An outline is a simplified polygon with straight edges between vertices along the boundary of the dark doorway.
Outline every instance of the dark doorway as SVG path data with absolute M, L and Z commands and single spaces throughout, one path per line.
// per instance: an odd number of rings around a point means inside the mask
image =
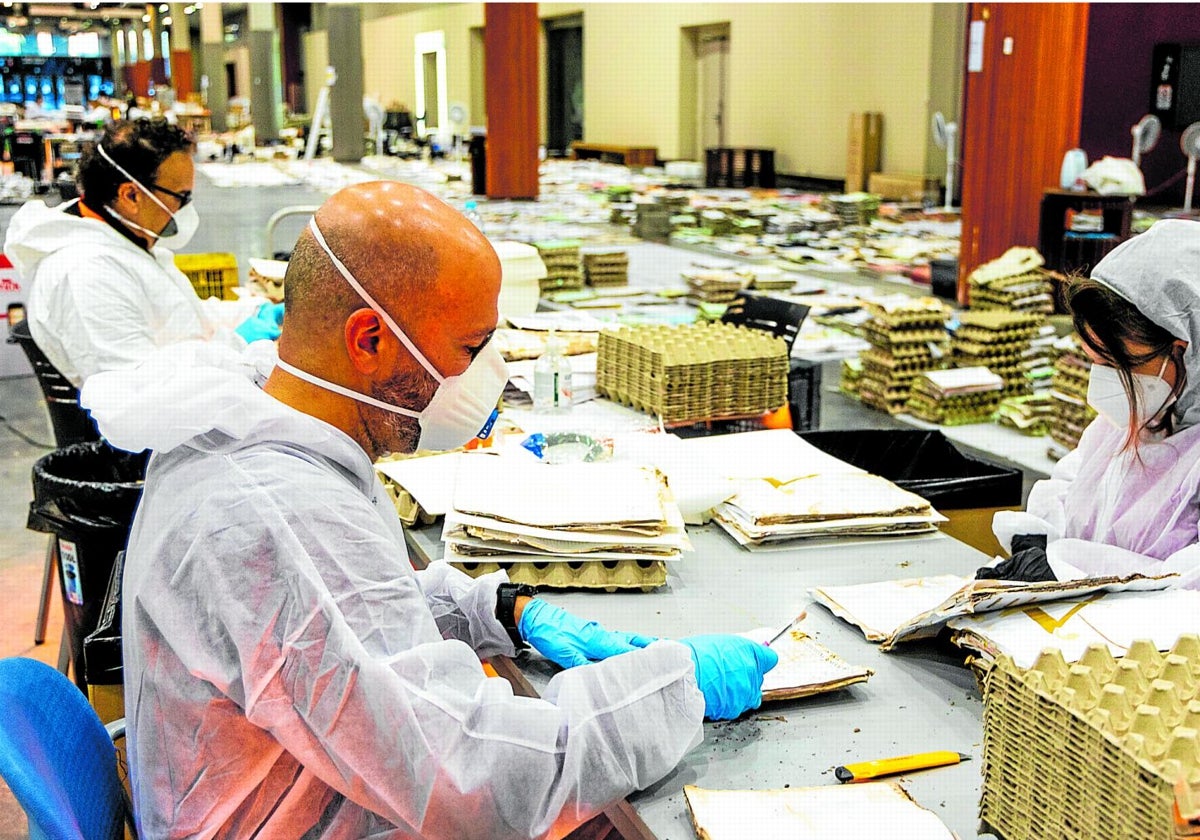
M 226 81 L 227 85 L 226 89 L 228 98 L 232 98 L 239 95 L 237 88 L 237 81 L 236 64 L 231 62 L 225 63 Z
M 565 154 L 569 152 L 571 142 L 583 139 L 583 54 L 582 21 L 578 16 L 546 22 L 548 68 L 547 73 L 547 149 L 550 154 Z

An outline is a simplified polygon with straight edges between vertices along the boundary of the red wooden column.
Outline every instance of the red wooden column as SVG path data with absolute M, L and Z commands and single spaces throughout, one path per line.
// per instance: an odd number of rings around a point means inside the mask
M 537 3 L 484 3 L 485 97 L 487 116 L 487 182 L 486 193 L 489 198 L 516 199 L 532 199 L 538 196 L 538 111 L 537 88 L 538 51 Z
M 1057 188 L 1064 151 L 1078 145 L 1082 105 L 1089 4 L 1085 3 L 1018 3 L 977 2 L 969 4 L 969 20 L 984 31 L 978 62 L 966 72 L 962 165 L 962 228 L 958 296 L 963 303 L 968 293 L 967 277 L 975 267 L 997 257 L 1013 245 L 1037 247 L 1040 202 L 1045 188 Z

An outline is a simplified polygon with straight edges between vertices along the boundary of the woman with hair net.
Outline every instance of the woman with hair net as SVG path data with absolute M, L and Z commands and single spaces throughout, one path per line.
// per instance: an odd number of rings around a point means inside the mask
M 121 448 L 154 450 L 128 546 L 123 595 L 123 649 L 130 764 L 136 817 L 142 837 L 416 838 L 532 838 L 576 824 L 628 793 L 662 779 L 702 737 L 702 718 L 733 718 L 761 703 L 762 675 L 778 662 L 773 650 L 738 636 L 699 636 L 672 642 L 612 631 L 579 619 L 509 583 L 502 571 L 473 580 L 441 561 L 416 574 L 409 565 L 401 524 L 371 465 L 382 453 L 459 447 L 488 424 L 508 375 L 491 338 L 498 321 L 499 260 L 478 229 L 441 200 L 409 185 L 379 181 L 350 187 L 329 198 L 296 245 L 284 285 L 288 310 L 276 365 L 262 391 L 248 377 L 211 362 L 221 348 L 179 344 L 137 368 L 94 375 L 81 396 L 108 440 Z M 515 652 L 527 644 L 568 669 L 554 676 L 541 699 L 515 697 L 507 681 L 485 677 L 479 658 Z
M 1084 431 L 1077 447 L 1056 465 L 1050 478 L 1033 485 L 1025 512 L 998 512 L 992 522 L 997 539 L 1013 553 L 1009 559 L 979 571 L 979 577 L 1025 580 L 1061 580 L 1114 575 L 1179 573 L 1178 585 L 1200 589 L 1200 295 L 1200 222 L 1167 219 L 1116 248 L 1096 265 L 1090 279 L 1073 280 L 1067 290 L 1068 305 L 1087 354 L 1093 360 L 1087 400 L 1099 415 Z

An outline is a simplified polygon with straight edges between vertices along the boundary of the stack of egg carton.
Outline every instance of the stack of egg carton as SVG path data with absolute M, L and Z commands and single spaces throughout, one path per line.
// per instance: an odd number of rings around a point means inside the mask
M 870 224 L 873 219 L 877 217 L 881 201 L 880 196 L 862 192 L 856 192 L 842 195 L 829 195 L 824 200 L 824 208 L 837 217 L 846 226 L 865 226 Z
M 1058 649 L 1046 649 L 1029 670 L 1020 669 L 1007 656 L 1000 656 L 986 677 L 984 720 L 984 781 L 980 812 L 983 824 L 1008 840 L 1061 840 L 1065 838 L 1103 838 L 1107 840 L 1167 840 L 1200 832 L 1193 821 L 1200 807 L 1200 637 L 1182 636 L 1165 656 L 1148 640 L 1135 642 L 1121 660 L 1114 660 L 1107 645 L 1091 645 L 1076 665 L 1067 665 Z
M 1050 315 L 1054 308 L 1054 284 L 1061 276 L 1044 269 L 1044 258 L 1036 249 L 1016 245 L 999 257 L 977 267 L 968 278 L 971 308 L 976 310 L 999 309 L 1010 311 L 1022 311 Z
M 687 193 L 675 193 L 661 192 L 653 196 L 650 201 L 640 201 L 636 203 L 636 211 L 633 226 L 633 233 L 640 238 L 655 241 L 666 241 L 675 225 L 672 218 L 684 214 L 691 203 Z
M 1009 397 L 1001 401 L 997 409 L 997 419 L 1000 424 L 1015 429 L 1019 432 L 1031 436 L 1043 436 L 1047 434 L 1053 418 L 1054 406 L 1051 395 L 1047 392 L 1035 393 L 1030 395 Z
M 549 240 L 532 243 L 538 251 L 547 273 L 545 277 L 539 281 L 542 292 L 560 290 L 579 289 L 583 287 L 583 275 L 581 267 L 580 240 Z
M 935 298 L 892 298 L 885 301 L 867 302 L 867 309 L 872 317 L 863 326 L 863 335 L 873 346 L 860 354 L 862 373 L 856 385 L 862 403 L 892 414 L 905 412 L 913 379 L 924 372 L 940 368 L 949 350 L 945 322 L 950 313 L 949 307 Z
M 907 406 L 908 411 L 917 418 L 942 425 L 953 426 L 989 421 L 997 409 L 1004 384 L 1002 379 L 986 367 L 977 366 L 950 370 L 930 371 L 915 378 Z
M 1052 402 L 1052 410 L 1049 434 L 1056 447 L 1055 454 L 1061 456 L 1075 448 L 1084 429 L 1096 417 L 1096 412 L 1086 403 L 1091 363 L 1084 351 L 1077 335 L 1073 334 L 1060 340 L 1055 347 L 1056 355 L 1050 395 Z
M 710 303 L 728 303 L 737 298 L 739 292 L 747 288 L 755 277 L 754 272 L 748 269 L 703 268 L 697 267 L 681 272 L 682 279 L 686 281 L 690 290 L 689 297 L 699 302 Z
M 960 314 L 960 326 L 955 332 L 952 343 L 954 365 L 961 367 L 985 366 L 1004 379 L 1003 397 L 1020 396 L 1032 393 L 1032 385 L 1026 375 L 1028 355 L 1032 340 L 1038 335 L 1044 319 L 1040 314 L 999 310 L 972 311 Z
M 628 265 L 629 261 L 628 252 L 623 250 L 585 252 L 582 256 L 585 281 L 588 286 L 597 287 L 624 286 L 628 284 Z
M 787 400 L 788 352 L 784 341 L 764 331 L 723 323 L 674 326 L 646 325 L 607 330 L 600 333 L 597 361 L 597 390 L 610 399 L 661 417 L 664 422 L 680 423 L 727 417 L 757 415 L 780 408 Z

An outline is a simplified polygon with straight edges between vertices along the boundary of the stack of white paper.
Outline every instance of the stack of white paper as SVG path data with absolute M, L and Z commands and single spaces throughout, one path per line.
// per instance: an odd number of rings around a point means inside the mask
M 443 536 L 448 560 L 459 562 L 529 562 L 544 558 L 584 561 L 641 559 L 650 560 L 676 560 L 689 545 L 681 515 L 660 474 L 654 469 L 621 463 L 549 465 L 521 458 L 462 458 L 451 510 L 447 513 Z
M 803 538 L 845 536 L 888 536 L 935 531 L 937 522 L 946 521 L 926 500 L 880 477 L 862 473 L 821 473 L 787 480 L 759 479 L 736 482 L 737 494 L 715 509 L 714 518 L 740 545 L 749 546 Z

